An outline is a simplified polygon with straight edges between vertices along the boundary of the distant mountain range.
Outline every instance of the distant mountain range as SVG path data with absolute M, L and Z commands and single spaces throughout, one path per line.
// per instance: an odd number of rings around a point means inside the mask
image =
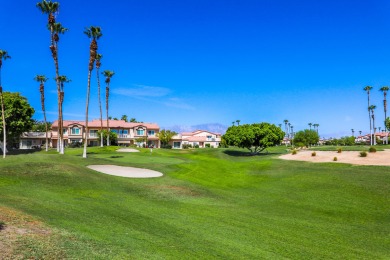
M 189 126 L 185 125 L 177 125 L 165 127 L 161 127 L 161 129 L 166 129 L 177 132 L 178 133 L 187 132 L 191 132 L 197 130 L 202 130 L 211 131 L 209 132 L 224 134 L 226 131 L 228 127 L 224 125 L 217 123 L 210 123 L 206 124 L 201 124 Z

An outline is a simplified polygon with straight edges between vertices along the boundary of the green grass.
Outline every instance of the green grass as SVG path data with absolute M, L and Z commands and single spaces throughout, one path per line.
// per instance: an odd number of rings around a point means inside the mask
M 19 242 L 18 249 L 26 257 L 44 258 L 46 253 L 60 250 L 62 258 L 91 259 L 122 259 L 127 258 L 144 259 L 260 259 L 264 258 L 323 259 L 390 259 L 390 168 L 327 163 L 318 164 L 281 160 L 276 157 L 286 151 L 285 147 L 268 149 L 268 154 L 249 156 L 243 150 L 219 149 L 168 150 L 158 149 L 141 149 L 141 153 L 117 153 L 114 147 L 106 148 L 91 148 L 88 160 L 81 158 L 82 149 L 69 149 L 63 157 L 52 151 L 8 156 L 5 160 L 0 161 L 0 206 L 14 209 L 44 223 L 54 234 L 49 242 L 38 239 L 24 239 Z M 84 167 L 91 164 L 113 164 L 148 168 L 163 172 L 165 177 L 148 179 L 131 179 L 101 174 Z

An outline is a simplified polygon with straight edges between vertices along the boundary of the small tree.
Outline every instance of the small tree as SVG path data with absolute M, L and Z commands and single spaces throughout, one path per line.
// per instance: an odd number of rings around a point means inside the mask
M 273 124 L 263 122 L 259 124 L 247 124 L 229 127 L 226 132 L 223 136 L 223 140 L 225 140 L 228 145 L 236 146 L 241 148 L 245 148 L 251 151 L 251 154 L 257 154 L 259 153 L 268 147 L 274 146 L 280 143 L 281 140 L 283 139 L 284 133 L 281 129 Z
M 161 142 L 161 147 L 164 147 L 168 145 L 168 144 L 171 140 L 173 136 L 177 134 L 175 131 L 167 130 L 164 129 L 160 131 L 160 132 L 156 134 L 159 139 Z
M 299 131 L 296 133 L 293 141 L 296 146 L 298 146 L 303 147 L 304 146 L 308 147 L 319 142 L 319 137 L 316 131 L 314 130 L 304 129 L 306 130 L 300 131 Z

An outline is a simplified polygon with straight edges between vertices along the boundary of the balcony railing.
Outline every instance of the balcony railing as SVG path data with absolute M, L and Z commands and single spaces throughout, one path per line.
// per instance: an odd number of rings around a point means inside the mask
M 98 136 L 98 134 L 96 133 L 89 133 L 89 137 L 93 138 L 97 138 Z
M 118 138 L 127 138 L 130 136 L 127 134 L 120 134 L 119 133 Z

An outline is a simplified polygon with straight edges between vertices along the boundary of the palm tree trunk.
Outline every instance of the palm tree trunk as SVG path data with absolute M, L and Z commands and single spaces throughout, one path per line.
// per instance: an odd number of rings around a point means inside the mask
M 107 128 L 107 146 L 110 146 L 110 136 L 109 119 L 109 115 L 108 117 L 109 113 L 109 85 L 107 85 L 106 88 L 106 112 Z
M 42 111 L 44 116 L 45 130 L 45 150 L 47 153 L 48 149 L 48 131 L 46 115 L 45 111 L 44 96 L 44 88 L 43 84 L 41 84 L 40 89 L 41 97 L 41 101 Z
M 384 92 L 384 113 L 385 117 L 384 124 L 385 129 L 386 141 L 386 146 L 388 143 L 388 133 L 386 125 L 387 111 L 387 105 L 386 92 Z
M 370 129 L 370 145 L 374 144 L 373 143 L 372 134 L 372 129 L 371 116 L 371 112 L 369 108 L 370 106 L 370 94 L 368 90 L 367 94 L 368 92 L 368 111 L 369 115 Z
M 1 105 L 2 114 L 3 128 L 3 156 L 4 160 L 6 156 L 6 128 L 5 115 L 4 102 L 3 95 L 2 91 L 0 91 Z
M 84 145 L 83 158 L 87 158 L 87 152 L 88 134 L 88 110 L 89 106 L 90 90 L 90 86 L 91 74 L 92 70 L 89 70 L 88 77 L 87 95 L 86 100 L 86 113 L 85 130 L 85 138 Z
M 99 107 L 100 113 L 100 125 L 101 123 L 100 132 L 100 139 L 101 147 L 103 147 L 103 124 L 102 111 L 101 96 L 100 79 L 99 73 L 99 69 L 98 67 L 96 68 L 97 74 L 98 92 Z

